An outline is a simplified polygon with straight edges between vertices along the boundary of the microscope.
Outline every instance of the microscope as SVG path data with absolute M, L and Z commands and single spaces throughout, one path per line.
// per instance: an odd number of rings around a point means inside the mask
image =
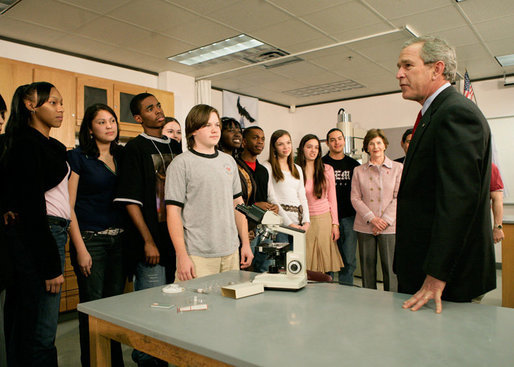
M 263 284 L 265 288 L 289 289 L 294 290 L 303 288 L 307 283 L 305 231 L 282 225 L 282 218 L 278 215 L 271 211 L 265 211 L 254 205 L 251 206 L 237 205 L 236 209 L 258 224 L 258 233 L 264 237 L 263 241 L 257 245 L 257 251 L 266 253 L 270 257 L 278 261 L 285 258 L 284 264 L 285 272 L 279 272 L 279 265 L 271 266 L 267 273 L 256 275 L 253 281 L 254 283 Z M 278 231 L 293 236 L 293 248 L 291 251 L 289 244 L 279 243 L 275 243 L 271 241 Z

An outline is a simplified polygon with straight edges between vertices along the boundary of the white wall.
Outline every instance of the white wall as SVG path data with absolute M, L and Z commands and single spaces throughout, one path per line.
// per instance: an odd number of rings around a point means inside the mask
M 291 133 L 294 147 L 296 147 L 303 135 L 299 135 L 299 132 L 293 120 L 294 114 L 290 113 L 288 108 L 281 107 L 270 103 L 259 101 L 258 104 L 258 119 L 259 125 L 264 131 L 266 139 L 266 144 L 263 152 L 259 158 L 260 161 L 264 161 L 268 159 L 269 151 L 269 147 L 268 143 L 271 135 L 275 130 L 284 129 Z M 220 113 L 223 117 L 222 96 L 222 91 L 212 90 L 211 100 L 213 105 Z

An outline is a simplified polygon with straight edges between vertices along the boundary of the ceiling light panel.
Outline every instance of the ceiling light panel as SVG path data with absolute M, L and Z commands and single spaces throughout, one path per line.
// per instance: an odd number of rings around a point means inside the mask
M 359 83 L 349 79 L 341 81 L 317 85 L 284 91 L 282 93 L 298 97 L 307 97 L 326 94 L 349 90 L 364 88 L 365 86 Z
M 233 54 L 264 45 L 265 44 L 244 34 L 234 37 L 205 46 L 174 56 L 168 58 L 169 60 L 181 63 L 189 66 L 194 65 Z
M 510 55 L 496 56 L 495 57 L 495 58 L 502 67 L 510 66 L 514 66 L 514 54 L 508 54 Z

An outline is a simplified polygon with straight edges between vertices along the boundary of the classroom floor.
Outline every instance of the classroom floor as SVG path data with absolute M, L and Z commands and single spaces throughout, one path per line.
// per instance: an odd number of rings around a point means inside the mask
M 57 332 L 56 344 L 58 351 L 60 367 L 71 367 L 80 366 L 80 351 L 78 325 L 77 312 L 69 312 L 64 314 L 61 314 Z M 497 270 L 497 288 L 491 292 L 487 293 L 482 301 L 482 304 L 497 306 L 501 306 L 502 296 L 501 270 Z M 123 350 L 125 365 L 127 367 L 138 366 L 131 360 L 131 353 L 132 349 L 127 346 L 123 346 Z M 355 286 L 361 286 L 361 279 L 355 276 Z M 383 284 L 378 282 L 378 289 L 383 290 Z

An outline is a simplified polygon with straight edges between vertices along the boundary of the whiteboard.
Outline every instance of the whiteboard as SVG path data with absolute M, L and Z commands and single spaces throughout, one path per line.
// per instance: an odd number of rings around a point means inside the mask
M 489 123 L 493 140 L 493 157 L 496 156 L 496 161 L 500 171 L 505 188 L 504 193 L 504 203 L 514 204 L 514 116 L 508 116 L 504 117 L 496 117 L 487 119 Z

